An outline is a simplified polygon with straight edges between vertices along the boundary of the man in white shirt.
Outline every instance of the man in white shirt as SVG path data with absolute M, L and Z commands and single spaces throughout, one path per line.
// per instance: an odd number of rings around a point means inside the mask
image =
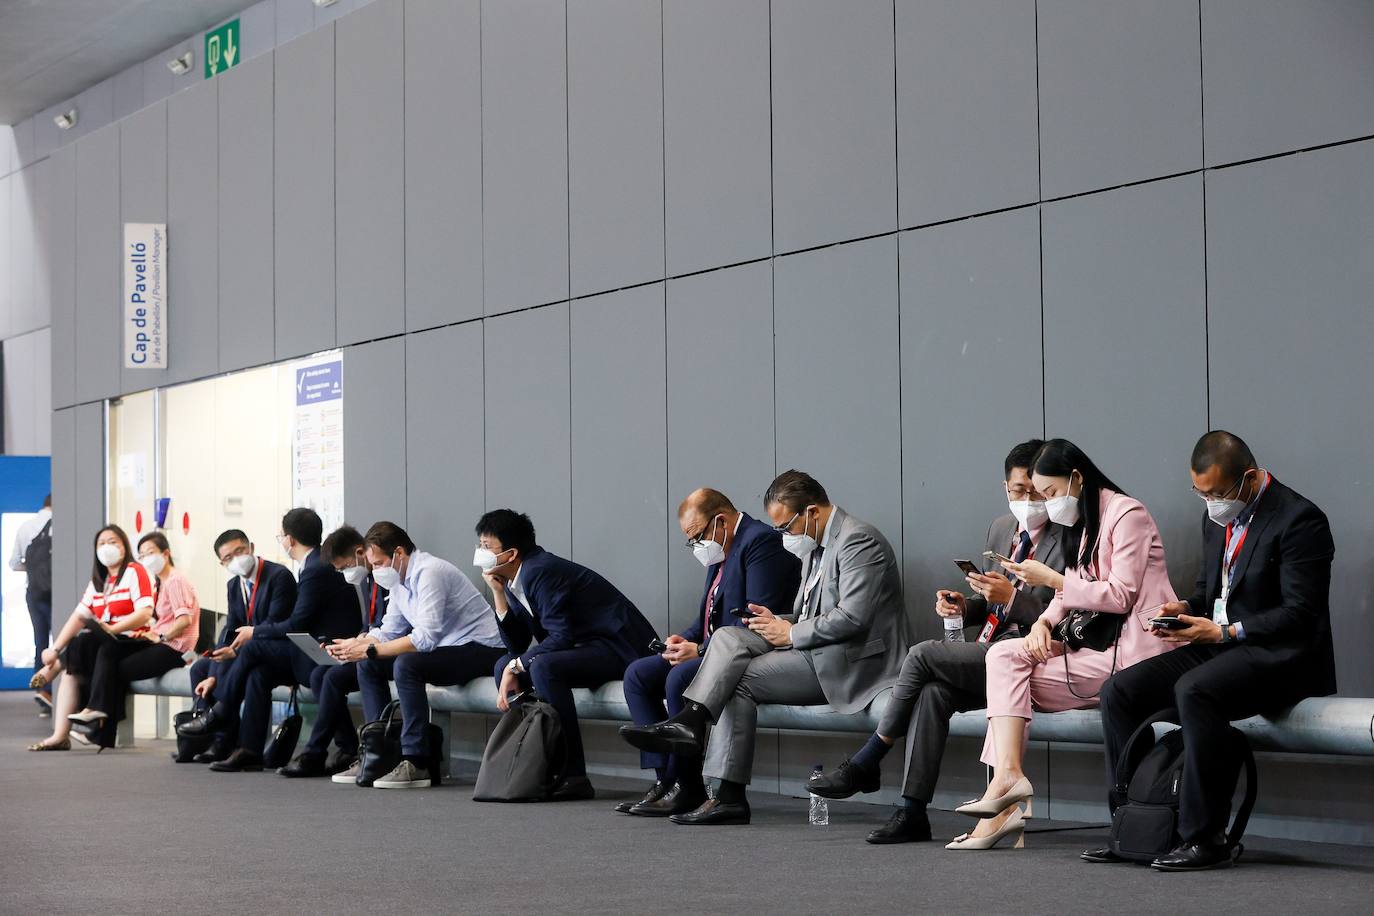
M 48 647 L 51 633 L 52 605 L 51 561 L 51 494 L 45 497 L 41 510 L 21 525 L 17 533 L 9 565 L 12 570 L 27 573 L 26 602 L 32 625 L 35 646 L 34 667 L 40 666 L 42 651 Z M 45 718 L 51 716 L 52 702 L 50 688 L 43 684 L 34 695 L 40 709 L 39 716 Z M 34 569 L 29 569 L 29 560 L 33 560 Z

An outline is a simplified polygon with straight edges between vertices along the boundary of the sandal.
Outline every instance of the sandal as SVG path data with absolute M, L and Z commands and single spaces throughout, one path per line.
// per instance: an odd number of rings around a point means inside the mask
M 47 744 L 44 740 L 28 746 L 27 750 L 34 752 L 61 751 L 69 751 L 71 747 L 70 739 L 66 739 L 55 744 Z
M 43 666 L 33 674 L 29 682 L 29 688 L 33 690 L 40 690 L 48 686 L 51 680 L 46 676 L 47 666 Z

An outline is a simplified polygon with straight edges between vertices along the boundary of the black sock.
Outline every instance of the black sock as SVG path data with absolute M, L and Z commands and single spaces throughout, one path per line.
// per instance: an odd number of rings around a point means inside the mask
M 402 759 L 410 762 L 418 769 L 424 770 L 428 768 L 429 764 L 429 759 L 427 755 L 417 754 L 404 754 Z
M 892 747 L 880 739 L 877 734 L 870 736 L 862 748 L 851 757 L 850 764 L 856 767 L 872 771 L 879 769 L 881 761 Z
M 684 724 L 696 730 L 704 730 L 709 723 L 710 719 L 709 713 L 705 707 L 695 702 L 688 702 L 679 713 L 667 720 Z
M 706 792 L 701 769 L 702 762 L 700 758 L 696 758 L 688 762 L 679 761 L 677 765 L 677 782 L 685 791 L 698 795 L 702 795 Z
M 722 779 L 716 794 L 716 799 L 722 803 L 737 804 L 746 802 L 745 784 Z
M 925 813 L 927 806 L 927 802 L 907 796 L 901 796 L 898 806 L 917 813 Z
M 666 783 L 669 779 L 669 772 L 667 767 L 655 767 L 656 777 L 656 781 L 660 783 Z

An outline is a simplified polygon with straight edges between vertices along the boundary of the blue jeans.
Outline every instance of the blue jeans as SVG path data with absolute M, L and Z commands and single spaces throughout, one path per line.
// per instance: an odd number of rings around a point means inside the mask
M 376 721 L 392 698 L 388 681 L 394 679 L 402 716 L 401 751 L 407 758 L 427 758 L 430 752 L 424 737 L 430 714 L 425 685 L 452 686 L 467 683 L 484 675 L 503 650 L 474 643 L 460 645 L 439 647 L 427 652 L 414 652 L 386 658 L 366 659 L 357 663 L 357 675 L 367 721 Z

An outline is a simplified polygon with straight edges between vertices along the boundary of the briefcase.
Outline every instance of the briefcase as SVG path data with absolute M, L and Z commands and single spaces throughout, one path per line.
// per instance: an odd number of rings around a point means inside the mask
M 277 769 L 290 763 L 300 736 L 302 721 L 298 704 L 298 688 L 294 685 L 291 689 L 286 716 L 274 733 L 264 750 L 263 759 L 264 768 Z
M 366 787 L 371 786 L 375 780 L 391 772 L 399 763 L 402 757 L 400 738 L 403 723 L 398 699 L 387 704 L 378 720 L 366 723 L 359 730 L 360 767 L 356 779 L 356 785 Z

